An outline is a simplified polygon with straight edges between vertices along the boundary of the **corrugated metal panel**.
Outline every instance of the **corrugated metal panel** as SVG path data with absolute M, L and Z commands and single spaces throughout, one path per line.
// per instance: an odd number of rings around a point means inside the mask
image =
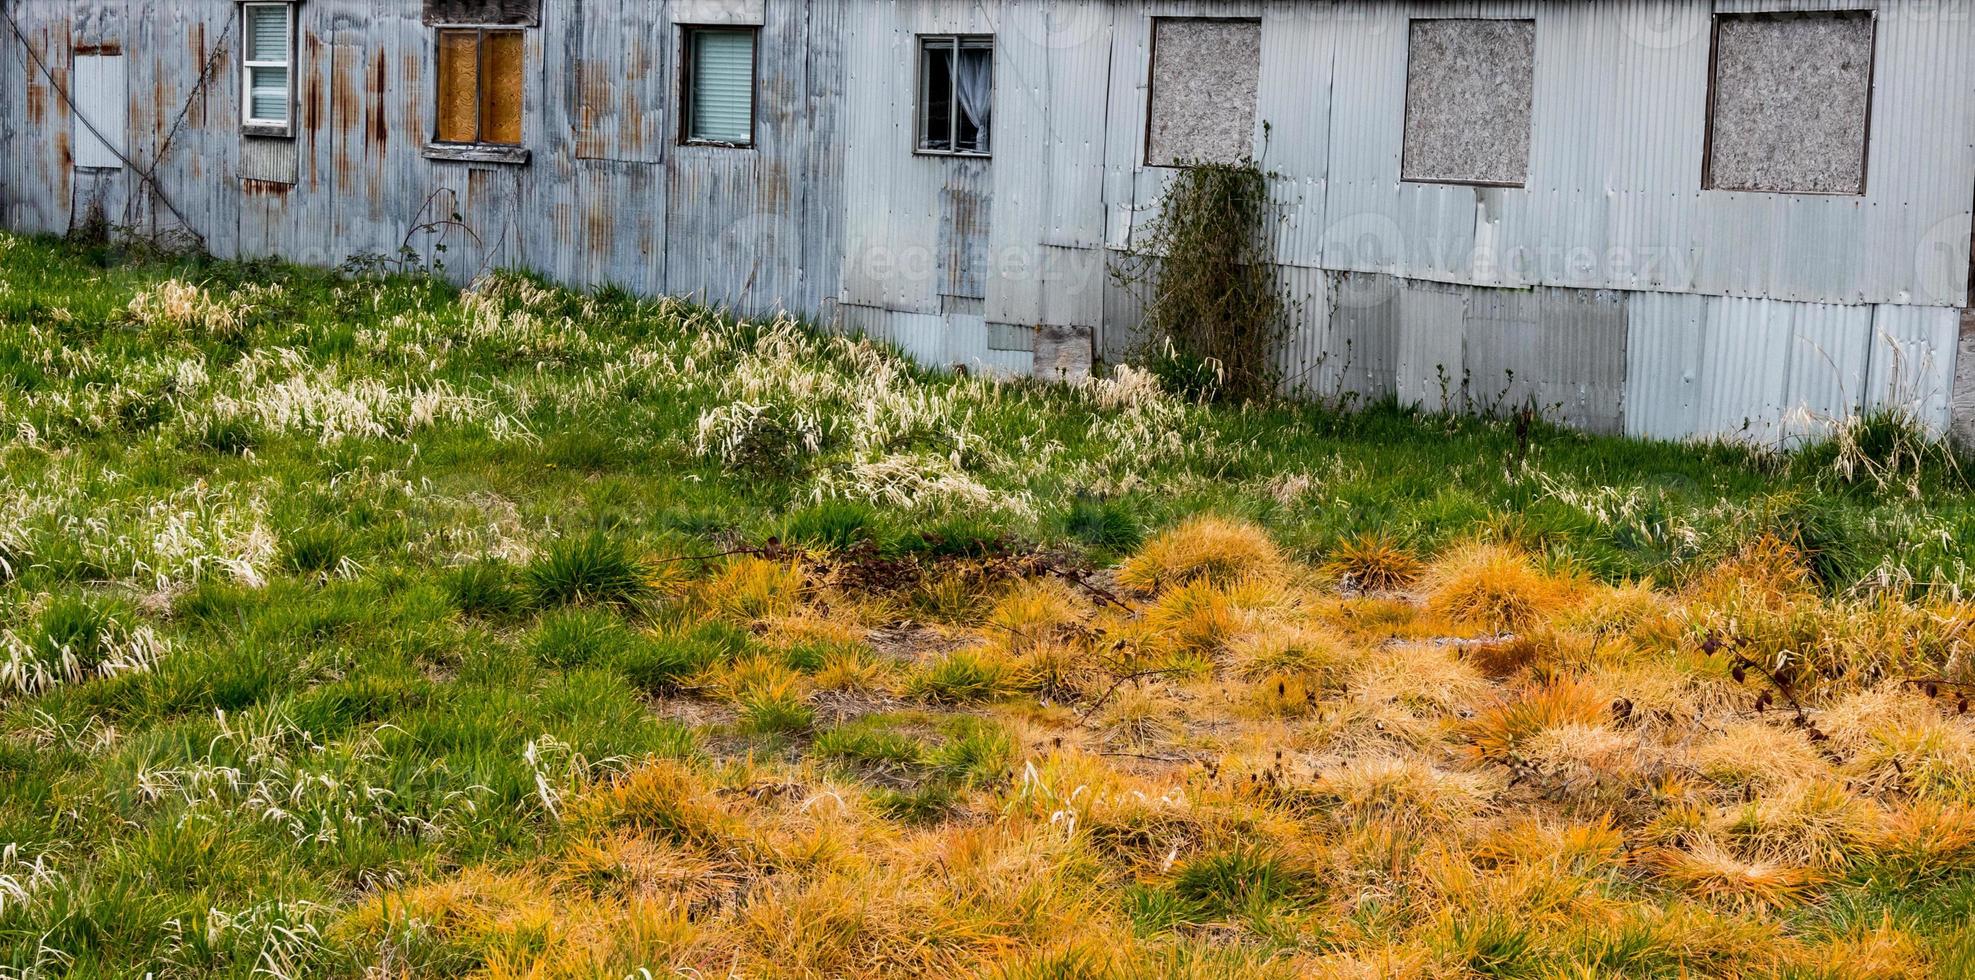
M 1862 198 L 1701 191 L 1712 15 L 1718 9 L 1811 9 L 1836 0 L 1616 0 L 1606 3 L 1187 0 L 552 0 L 528 37 L 525 133 L 535 159 L 527 168 L 429 161 L 432 30 L 398 0 L 314 0 L 299 7 L 298 139 L 282 146 L 248 143 L 238 133 L 237 7 L 147 0 L 25 0 L 10 7 L 55 73 L 54 85 L 26 67 L 17 41 L 0 34 L 0 59 L 26 84 L 0 86 L 0 218 L 11 228 L 63 231 L 92 203 L 137 227 L 168 228 L 173 219 L 130 175 L 77 182 L 67 88 L 76 51 L 115 43 L 126 53 L 130 145 L 217 254 L 270 254 L 330 265 L 358 252 L 394 253 L 414 224 L 458 211 L 473 235 L 451 234 L 445 258 L 457 276 L 497 263 L 537 269 L 567 282 L 693 294 L 754 314 L 781 307 L 868 324 L 939 363 L 1015 364 L 1028 352 L 998 350 L 990 324 L 1092 327 L 1112 357 L 1130 348 L 1138 309 L 1105 273 L 1113 253 L 1154 210 L 1171 171 L 1142 166 L 1152 16 L 1259 16 L 1265 24 L 1255 142 L 1284 215 L 1275 233 L 1284 286 L 1301 311 L 1281 356 L 1287 385 L 1314 394 L 1439 400 L 1447 370 L 1458 406 L 1533 399 L 1593 429 L 1618 424 L 1638 435 L 1726 434 L 1782 442 L 1792 408 L 1807 416 L 1900 397 L 1908 365 L 1920 365 L 1913 402 L 1944 421 L 1954 345 L 1951 308 L 1965 302 L 1975 162 L 1975 0 L 1879 3 L 1872 136 Z M 1399 181 L 1408 17 L 1534 17 L 1538 34 L 1529 186 L 1492 189 Z M 963 162 L 911 153 L 916 34 L 994 33 L 998 44 L 995 159 Z M 749 151 L 674 147 L 678 22 L 760 24 L 757 146 Z M 431 255 L 432 235 L 408 240 Z
M 1927 307 L 1880 306 L 1874 309 L 1863 398 L 1865 408 L 1892 407 L 1910 412 L 1933 432 L 1946 433 L 1950 423 L 1962 311 Z
M 1707 298 L 1695 295 L 1641 292 L 1627 295 L 1627 352 L 1624 407 L 1624 433 L 1632 437 L 1656 439 L 1676 439 L 1700 432 L 1704 360 L 1703 339 L 1706 333 Z

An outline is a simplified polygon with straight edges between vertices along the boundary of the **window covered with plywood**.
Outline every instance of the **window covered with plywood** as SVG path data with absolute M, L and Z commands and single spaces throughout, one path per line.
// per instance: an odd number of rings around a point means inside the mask
M 1150 166 L 1181 166 L 1192 163 L 1235 163 L 1252 156 L 1259 75 L 1261 27 L 1260 21 L 1184 18 L 1154 19 L 1148 108 L 1146 162 Z
M 1719 15 L 1716 21 L 1706 184 L 1711 188 L 1796 193 L 1861 195 L 1864 191 L 1874 52 L 1874 20 L 1868 11 L 1828 11 L 1812 13 Z
M 523 143 L 522 113 L 525 46 L 521 31 L 486 29 L 446 29 L 438 32 L 438 93 L 436 139 L 442 143 L 514 146 Z
M 1534 84 L 1535 30 L 1534 21 L 1493 19 L 1424 19 L 1411 21 L 1409 30 L 1402 177 L 1406 181 L 1520 186 L 1527 180 Z

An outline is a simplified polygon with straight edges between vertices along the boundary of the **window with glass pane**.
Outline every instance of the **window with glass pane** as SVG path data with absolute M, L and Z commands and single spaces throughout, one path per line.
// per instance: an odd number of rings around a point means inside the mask
M 245 5 L 243 93 L 244 121 L 248 126 L 287 129 L 291 121 L 293 102 L 293 6 L 288 3 L 256 3 Z
M 447 143 L 478 143 L 514 146 L 523 143 L 522 113 L 525 48 L 521 31 L 481 29 L 447 29 L 438 33 L 438 95 L 436 140 Z
M 687 27 L 685 31 L 684 118 L 683 139 L 687 142 L 744 147 L 753 145 L 753 109 L 755 30 L 747 29 Z
M 991 37 L 959 36 L 921 37 L 919 137 L 916 149 L 924 153 L 967 155 L 988 155 L 990 147 L 993 76 L 993 42 Z

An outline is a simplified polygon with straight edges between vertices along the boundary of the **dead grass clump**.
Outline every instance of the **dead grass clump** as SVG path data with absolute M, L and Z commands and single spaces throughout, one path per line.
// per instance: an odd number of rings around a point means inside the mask
M 1088 693 L 1107 676 L 1092 651 L 1080 644 L 1059 641 L 1027 646 L 1024 653 L 1013 661 L 1014 686 L 1033 692 L 1043 699 L 1059 702 L 1074 701 Z
M 1975 808 L 1965 804 L 1945 804 L 1924 800 L 1918 800 L 1895 808 L 1886 816 L 1877 858 L 1909 882 L 1927 881 L 1949 873 L 1966 869 L 1975 858 Z
M 1798 547 L 1772 534 L 1765 533 L 1749 541 L 1736 553 L 1712 569 L 1697 577 L 1686 590 L 1689 596 L 1706 599 L 1717 599 L 1738 594 L 1772 600 L 1813 593 L 1815 588 L 1815 579 L 1805 555 Z
M 1395 540 L 1382 534 L 1365 534 L 1342 543 L 1333 551 L 1324 567 L 1326 572 L 1336 577 L 1349 588 L 1369 593 L 1388 593 L 1410 587 L 1419 577 L 1421 566 L 1419 559 Z
M 1316 792 L 1335 801 L 1335 817 L 1354 830 L 1378 826 L 1414 837 L 1429 830 L 1453 828 L 1489 810 L 1493 794 L 1486 775 L 1439 769 L 1418 758 L 1375 756 L 1356 759 L 1321 776 L 1316 783 Z
M 1752 794 L 1769 792 L 1807 780 L 1831 777 L 1831 769 L 1821 754 L 1802 731 L 1762 721 L 1745 721 L 1732 724 L 1699 744 L 1692 755 L 1692 764 L 1703 776 L 1726 789 Z
M 1284 569 L 1283 555 L 1270 537 L 1256 525 L 1208 515 L 1191 520 L 1152 539 L 1119 569 L 1118 580 L 1124 586 L 1144 593 L 1203 580 L 1211 584 L 1228 585 L 1243 577 L 1276 574 Z
M 794 613 L 802 603 L 808 591 L 808 582 L 801 569 L 793 563 L 749 556 L 732 560 L 711 579 L 700 586 L 697 595 L 705 607 L 717 614 L 743 624 Z
M 1824 712 L 1818 722 L 1845 760 L 1841 771 L 1859 783 L 1863 791 L 1873 795 L 1897 793 L 1946 802 L 1975 803 L 1975 719 L 1944 714 L 1939 705 L 1922 694 L 1902 686 L 1888 685 L 1846 697 Z
M 1346 745 L 1397 741 L 1420 748 L 1437 741 L 1457 720 L 1497 700 L 1496 688 L 1450 647 L 1441 645 L 1392 646 L 1374 652 L 1348 679 L 1349 699 L 1341 706 L 1345 729 L 1338 734 Z
M 1298 625 L 1264 623 L 1254 630 L 1234 640 L 1229 648 L 1235 673 L 1244 679 L 1255 680 L 1278 675 L 1289 674 L 1329 679 L 1338 678 L 1355 660 L 1354 654 L 1342 640 L 1326 631 Z
M 1534 688 L 1507 702 L 1478 713 L 1466 726 L 1471 752 L 1480 758 L 1495 761 L 1511 761 L 1529 740 L 1548 730 L 1560 728 L 1597 726 L 1611 717 L 1610 701 L 1593 688 L 1574 679 L 1563 679 Z
M 1739 910 L 1778 909 L 1802 902 L 1820 878 L 1809 868 L 1760 860 L 1745 860 L 1713 843 L 1703 842 L 1690 849 L 1663 849 L 1645 856 L 1644 861 L 1663 883 L 1697 898 Z
M 1591 587 L 1577 604 L 1557 617 L 1556 624 L 1559 629 L 1602 637 L 1623 636 L 1659 625 L 1673 614 L 1672 604 L 1656 589 L 1650 580 L 1611 587 Z
M 1431 567 L 1423 583 L 1428 595 L 1428 608 L 1455 627 L 1493 634 L 1512 633 L 1528 629 L 1562 608 L 1569 596 L 1568 584 L 1536 568 L 1524 552 L 1499 545 L 1473 544 L 1457 549 Z
M 1614 803 L 1645 783 L 1658 767 L 1657 753 L 1636 737 L 1599 725 L 1572 723 L 1542 729 L 1531 736 L 1520 747 L 1520 759 L 1526 770 L 1553 798 L 1580 804 L 1597 802 Z
M 897 685 L 897 677 L 893 664 L 879 656 L 866 645 L 833 648 L 826 653 L 812 680 L 818 690 L 872 694 L 892 691 Z
M 199 286 L 173 278 L 140 292 L 128 304 L 126 314 L 132 322 L 155 330 L 222 339 L 236 337 L 245 329 L 246 317 L 241 309 L 215 298 Z
M 1156 683 L 1127 684 L 1115 692 L 1100 714 L 1102 737 L 1115 744 L 1134 749 L 1143 749 L 1167 742 L 1181 731 L 1181 706 L 1164 685 Z
M 1195 657 L 1212 658 L 1224 653 L 1231 642 L 1246 631 L 1251 621 L 1247 611 L 1241 608 L 1222 585 L 1203 578 L 1167 590 L 1145 614 L 1148 637 L 1157 647 L 1176 654 Z
M 1828 780 L 1812 780 L 1780 788 L 1730 812 L 1719 828 L 1719 835 L 1739 852 L 1758 860 L 1831 869 L 1847 868 L 1867 851 L 1878 833 L 1879 815 L 1867 804 L 1847 793 L 1842 787 Z
M 1081 621 L 1084 617 L 1084 607 L 1065 585 L 1054 579 L 1026 580 L 1003 596 L 986 619 L 987 624 L 1005 634 L 1003 641 L 1012 654 L 1023 655 L 1037 647 L 1050 643 L 1061 628 Z

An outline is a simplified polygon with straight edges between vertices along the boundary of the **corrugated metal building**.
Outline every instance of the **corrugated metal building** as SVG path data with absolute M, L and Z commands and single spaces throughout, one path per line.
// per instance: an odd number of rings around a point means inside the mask
M 1295 389 L 1480 409 L 1530 403 L 1588 429 L 1659 437 L 1726 436 L 1776 444 L 1866 405 L 1907 404 L 1940 429 L 1975 418 L 1975 333 L 1965 327 L 1975 170 L 1975 0 L 1616 0 L 1612 2 L 1272 2 L 1237 0 L 6 0 L 0 45 L 0 215 L 12 230 L 61 231 L 98 219 L 148 232 L 186 228 L 219 256 L 273 255 L 318 264 L 439 244 L 454 275 L 494 265 L 533 268 L 562 281 L 695 296 L 749 313 L 785 308 L 892 340 L 927 362 L 1050 375 L 1127 351 L 1137 303 L 1106 270 L 1150 218 L 1177 160 L 1254 157 L 1277 176 L 1277 256 L 1298 313 L 1282 366 Z

